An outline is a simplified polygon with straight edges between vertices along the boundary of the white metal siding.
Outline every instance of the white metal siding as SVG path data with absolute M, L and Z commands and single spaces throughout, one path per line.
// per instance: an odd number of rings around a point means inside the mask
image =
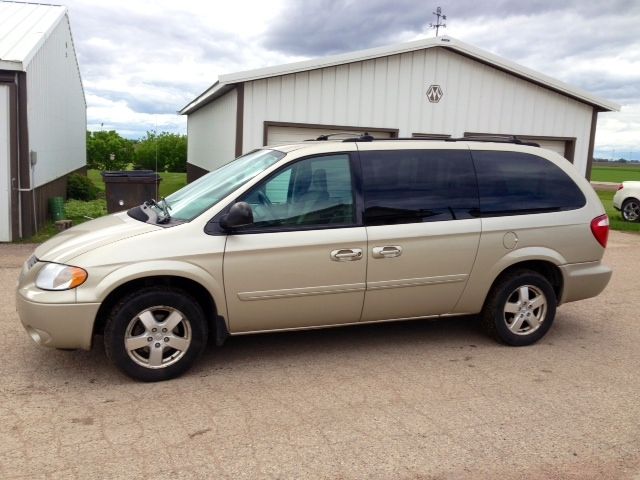
M 487 65 L 441 48 L 433 48 L 315 70 L 245 82 L 243 152 L 262 145 L 264 121 L 399 128 L 399 136 L 409 136 L 415 132 L 461 136 L 465 131 L 540 136 L 576 137 L 574 165 L 584 174 L 586 169 L 592 107 Z M 428 103 L 425 93 L 431 84 L 441 85 L 444 94 L 439 103 Z
M 9 138 L 9 87 L 0 85 L 0 241 L 11 241 L 11 208 L 10 185 Z
M 37 152 L 37 163 L 33 170 L 34 187 L 40 186 L 86 165 L 86 105 L 67 16 L 66 14 L 26 67 L 27 86 L 28 133 L 30 150 Z
M 267 145 L 275 145 L 301 142 L 307 140 L 313 140 L 321 135 L 330 134 L 347 134 L 354 137 L 361 135 L 366 131 L 363 129 L 352 130 L 348 129 L 335 129 L 319 127 L 312 127 L 277 126 L 271 125 L 267 131 Z M 391 134 L 387 132 L 371 132 L 372 135 L 378 138 L 390 138 Z M 347 137 L 341 135 L 336 137 L 338 139 Z
M 236 121 L 237 99 L 237 91 L 234 89 L 188 116 L 187 128 L 188 136 L 188 162 L 210 171 L 235 158 Z
M 566 143 L 565 141 L 540 140 L 535 139 L 531 139 L 532 142 L 537 143 L 540 147 L 557 153 L 563 156 L 565 155 Z M 528 139 L 524 138 L 522 139 L 526 141 Z

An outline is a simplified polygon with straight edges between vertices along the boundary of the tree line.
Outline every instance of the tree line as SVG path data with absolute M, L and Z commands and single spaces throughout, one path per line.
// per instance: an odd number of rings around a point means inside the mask
M 126 139 L 113 130 L 109 131 L 97 131 L 93 132 L 87 131 L 87 164 L 90 169 L 97 169 L 102 171 L 109 170 L 145 169 L 161 171 L 180 172 L 186 172 L 187 150 L 187 139 L 186 135 L 164 132 L 159 133 L 148 131 L 145 137 L 135 140 Z

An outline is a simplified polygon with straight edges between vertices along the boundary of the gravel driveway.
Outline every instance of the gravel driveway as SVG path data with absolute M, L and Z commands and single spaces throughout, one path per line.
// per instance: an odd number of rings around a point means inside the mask
M 640 479 L 640 236 L 611 232 L 606 260 L 614 269 L 613 281 L 601 297 L 560 307 L 554 327 L 540 343 L 531 347 L 509 349 L 485 338 L 472 318 L 408 322 L 317 331 L 232 338 L 222 349 L 209 351 L 188 374 L 177 380 L 155 384 L 134 383 L 107 364 L 101 344 L 91 352 L 63 352 L 37 347 L 23 330 L 16 315 L 13 295 L 19 267 L 34 247 L 26 245 L 0 245 L 0 321 L 3 358 L 0 364 L 0 478 L 229 478 L 378 478 L 382 479 L 499 478 L 621 478 Z

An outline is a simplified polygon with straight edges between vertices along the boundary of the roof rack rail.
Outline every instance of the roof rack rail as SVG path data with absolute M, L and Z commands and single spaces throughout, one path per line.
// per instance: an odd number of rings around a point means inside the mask
M 451 140 L 470 141 L 484 142 L 501 143 L 510 143 L 529 146 L 540 147 L 538 143 L 520 140 L 517 136 L 513 135 L 503 135 L 497 134 L 495 135 L 470 135 L 464 136 L 459 139 L 453 139 Z
M 354 134 L 352 133 L 354 132 L 336 132 L 338 133 L 327 134 L 323 134 L 314 139 L 308 139 L 304 141 L 326 141 L 330 139 L 330 137 L 339 136 L 349 136 L 347 139 L 343 140 L 344 141 L 348 140 L 352 141 L 354 140 L 349 140 L 353 137 L 349 137 Z M 369 134 L 365 132 L 361 137 L 363 136 L 367 136 Z
M 537 147 L 541 147 L 538 143 L 526 141 L 523 141 L 515 136 L 504 135 L 470 136 L 457 137 L 440 139 L 434 138 L 406 137 L 390 138 L 375 138 L 370 135 L 366 134 L 359 137 L 353 137 L 342 140 L 342 142 L 350 142 L 395 141 L 442 141 L 447 142 L 470 141 L 479 142 L 502 143 L 507 143 Z

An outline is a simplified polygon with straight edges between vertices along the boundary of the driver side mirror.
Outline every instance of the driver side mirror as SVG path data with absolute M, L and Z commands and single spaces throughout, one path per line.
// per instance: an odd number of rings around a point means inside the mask
M 252 208 L 247 202 L 238 202 L 231 206 L 229 212 L 220 219 L 220 225 L 224 230 L 229 230 L 250 225 L 254 222 Z

